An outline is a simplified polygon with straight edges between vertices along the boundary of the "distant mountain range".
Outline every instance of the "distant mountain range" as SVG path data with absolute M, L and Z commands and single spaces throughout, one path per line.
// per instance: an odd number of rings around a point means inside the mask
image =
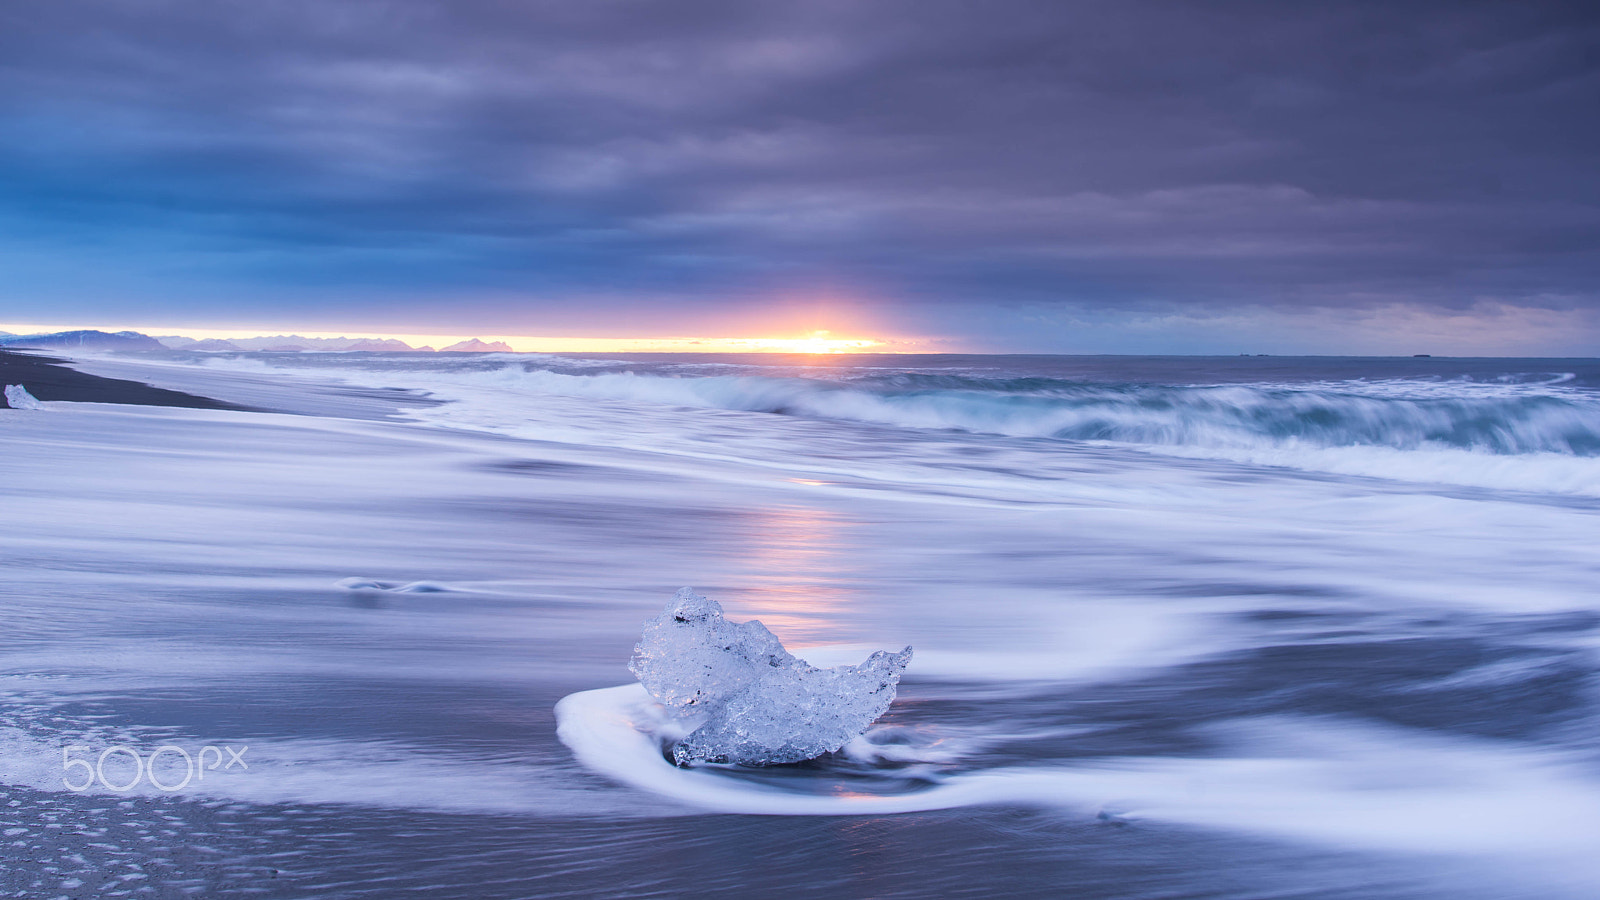
M 395 339 L 357 338 L 344 337 L 332 338 L 315 338 L 296 335 L 278 335 L 243 338 L 198 340 L 180 335 L 162 335 L 155 338 L 170 349 L 213 351 L 270 351 L 283 352 L 316 351 L 406 351 L 432 348 L 414 348 L 402 341 Z
M 501 341 L 487 342 L 474 338 L 441 348 L 440 352 L 514 352 L 510 346 Z
M 0 332 L 0 347 L 13 348 L 108 350 L 151 350 L 174 349 L 214 352 L 240 352 L 363 351 L 386 352 L 407 351 L 436 352 L 428 346 L 414 348 L 399 339 L 363 338 L 313 338 L 296 335 L 281 335 L 226 339 L 196 339 L 179 335 L 151 336 L 132 331 L 109 333 L 93 329 L 45 334 L 21 335 Z M 473 338 L 442 348 L 439 352 L 516 352 L 503 341 L 487 342 Z
M 150 336 L 131 331 L 110 333 L 94 330 L 81 330 L 45 334 L 23 335 L 7 335 L 0 338 L 0 347 L 15 348 L 116 350 L 156 350 L 165 349 L 163 344 Z

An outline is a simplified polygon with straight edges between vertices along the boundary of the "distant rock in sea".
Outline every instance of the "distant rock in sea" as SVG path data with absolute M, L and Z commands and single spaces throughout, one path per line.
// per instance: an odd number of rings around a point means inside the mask
M 133 331 L 111 333 L 95 330 L 80 330 L 45 334 L 0 336 L 0 347 L 49 349 L 62 348 L 100 350 L 162 350 L 168 348 L 153 337 Z
M 512 347 L 502 341 L 486 342 L 476 338 L 450 345 L 442 348 L 439 352 L 515 352 Z

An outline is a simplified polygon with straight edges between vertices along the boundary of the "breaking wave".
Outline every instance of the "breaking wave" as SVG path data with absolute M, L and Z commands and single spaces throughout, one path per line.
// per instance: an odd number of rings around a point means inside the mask
M 444 426 L 544 438 L 560 428 L 616 430 L 619 419 L 590 415 L 613 403 L 624 416 L 641 407 L 728 410 L 913 430 L 933 439 L 942 434 L 996 435 L 1039 442 L 1031 450 L 1050 454 L 1052 443 L 1065 442 L 1321 473 L 1526 492 L 1600 497 L 1600 398 L 1593 375 L 1537 370 L 1444 379 L 1394 378 L 1232 383 L 1171 383 L 1100 380 L 964 369 L 931 370 L 595 360 L 510 354 L 493 359 L 374 358 L 309 361 L 207 360 L 205 365 L 327 373 L 330 368 L 364 382 L 426 391 L 449 404 L 417 417 Z M 701 432 L 692 447 L 677 443 L 675 452 L 716 454 L 717 436 Z M 586 402 L 590 411 L 546 409 L 551 396 Z M 743 438 L 737 457 L 756 452 Z M 674 443 L 658 433 L 649 444 Z M 903 445 L 899 455 L 918 453 Z
M 1286 447 L 1373 447 L 1397 450 L 1454 449 L 1501 455 L 1549 453 L 1580 457 L 1600 457 L 1600 401 L 1592 394 L 1560 387 L 1558 374 L 1541 384 L 1505 384 L 1401 382 L 1199 386 L 1106 385 L 1044 378 L 1004 379 L 914 375 L 874 376 L 842 382 L 790 377 L 724 375 L 677 377 L 619 372 L 576 374 L 512 367 L 499 374 L 534 392 L 598 399 L 760 412 L 915 428 L 1166 447 L 1259 450 Z

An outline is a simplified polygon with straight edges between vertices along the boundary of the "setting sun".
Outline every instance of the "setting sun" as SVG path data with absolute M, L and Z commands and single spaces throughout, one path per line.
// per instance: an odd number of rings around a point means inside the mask
M 506 342 L 518 350 L 525 352 L 694 352 L 828 354 L 874 351 L 885 346 L 883 341 L 867 338 L 835 338 L 827 331 L 817 331 L 802 337 L 609 338 L 553 337 L 506 337 Z
M 861 351 L 880 345 L 879 341 L 868 339 L 831 338 L 828 331 L 815 331 L 808 337 L 793 339 L 774 338 L 766 339 L 748 339 L 749 349 L 765 352 L 784 352 L 810 354 L 826 354 Z
M 489 341 L 502 341 L 518 352 L 566 353 L 649 352 L 696 353 L 762 353 L 833 354 L 859 352 L 885 352 L 890 344 L 876 338 L 836 338 L 827 330 L 818 330 L 801 337 L 590 337 L 514 335 L 495 333 L 422 334 L 406 332 L 375 332 L 357 328 L 334 332 L 285 328 L 281 326 L 207 327 L 203 328 L 119 322 L 109 323 L 0 323 L 0 332 L 56 332 L 95 327 L 111 330 L 126 330 L 155 335 L 180 334 L 191 338 L 224 340 L 294 331 L 293 337 L 320 339 L 354 337 L 401 340 L 413 347 L 443 347 L 474 337 Z M 912 345 L 902 340 L 895 345 L 902 349 Z

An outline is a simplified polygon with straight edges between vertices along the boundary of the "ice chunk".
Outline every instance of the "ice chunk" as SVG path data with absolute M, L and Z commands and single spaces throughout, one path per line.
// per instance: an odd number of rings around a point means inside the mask
M 910 646 L 898 653 L 876 652 L 862 665 L 818 669 L 791 655 L 759 621 L 736 623 L 725 620 L 720 605 L 684 587 L 660 615 L 648 621 L 629 667 L 652 696 L 679 718 L 701 715 L 706 720 L 673 748 L 674 760 L 682 766 L 705 762 L 763 765 L 798 762 L 840 749 L 885 712 L 894 699 L 899 678 L 913 655 Z
M 715 709 L 755 682 L 765 673 L 798 662 L 758 620 L 738 624 L 725 620 L 721 606 L 686 587 L 678 591 L 663 613 L 645 623 L 641 640 L 636 646 L 628 668 L 652 695 L 670 710 L 679 715 Z
M 861 665 L 818 670 L 798 660 L 790 667 L 773 670 L 730 699 L 710 720 L 679 742 L 672 752 L 676 763 L 684 767 L 698 761 L 762 765 L 798 762 L 837 750 L 859 735 L 888 709 L 895 696 L 900 675 L 913 655 L 909 647 L 898 653 L 879 651 Z
M 33 410 L 42 408 L 40 401 L 29 393 L 23 385 L 7 385 L 4 389 L 5 397 L 8 405 L 13 409 L 22 409 Z

